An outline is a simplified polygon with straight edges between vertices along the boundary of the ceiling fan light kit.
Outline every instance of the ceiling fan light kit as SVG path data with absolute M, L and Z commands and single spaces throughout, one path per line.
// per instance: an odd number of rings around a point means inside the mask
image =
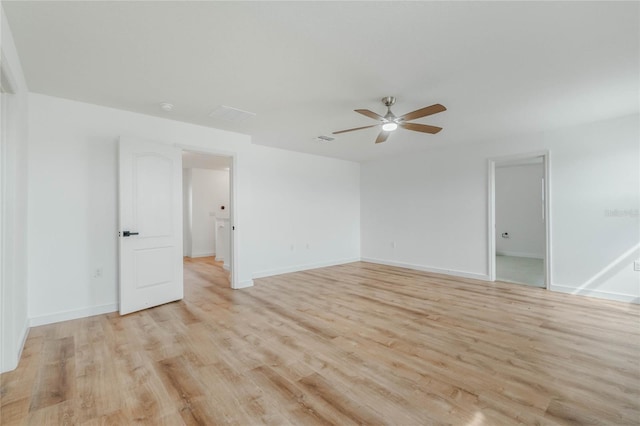
M 387 139 L 391 132 L 395 131 L 398 127 L 409 130 L 432 134 L 438 133 L 442 128 L 435 126 L 407 122 L 408 121 L 432 115 L 447 110 L 442 104 L 436 104 L 413 111 L 398 117 L 395 116 L 391 110 L 391 106 L 395 105 L 396 97 L 388 96 L 381 99 L 382 103 L 387 107 L 387 112 L 384 117 L 367 109 L 357 109 L 354 111 L 380 122 L 377 124 L 333 132 L 333 134 L 338 134 L 375 127 L 381 126 L 382 130 L 374 143 L 382 143 Z
M 393 131 L 397 129 L 398 127 L 398 125 L 394 122 L 388 122 L 382 125 L 382 130 L 387 131 Z

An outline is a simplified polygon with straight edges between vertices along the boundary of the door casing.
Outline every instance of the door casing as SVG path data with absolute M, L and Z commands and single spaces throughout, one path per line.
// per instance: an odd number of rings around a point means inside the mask
M 539 151 L 506 156 L 494 157 L 488 159 L 488 219 L 487 236 L 488 246 L 487 251 L 488 277 L 491 282 L 496 281 L 496 263 L 495 259 L 496 251 L 495 224 L 495 169 L 497 164 L 512 162 L 542 157 L 543 161 L 543 169 L 544 183 L 543 187 L 544 195 L 545 237 L 545 249 L 544 270 L 545 288 L 550 290 L 552 281 L 552 243 L 552 236 L 551 232 L 552 228 L 552 219 L 550 214 L 551 198 L 550 154 L 548 150 Z

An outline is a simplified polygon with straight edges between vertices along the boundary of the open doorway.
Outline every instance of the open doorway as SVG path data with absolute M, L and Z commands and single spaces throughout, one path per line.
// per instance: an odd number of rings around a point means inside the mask
M 237 247 L 235 240 L 236 211 L 235 207 L 236 157 L 234 153 L 229 154 L 207 151 L 203 152 L 186 146 L 173 145 L 121 135 L 118 146 L 119 274 L 119 313 L 123 315 L 185 298 L 185 282 L 192 283 L 185 278 L 184 238 L 183 231 L 187 228 L 187 251 L 212 258 L 211 266 L 218 266 L 225 279 L 214 279 L 217 287 L 240 288 L 237 283 Z M 192 230 L 193 218 L 190 211 L 185 215 L 186 223 L 182 222 L 184 208 L 183 185 L 187 185 L 188 209 L 192 208 L 193 187 L 189 180 L 183 181 L 183 154 L 184 150 L 193 152 L 193 162 L 185 164 L 188 169 L 221 169 L 225 175 L 224 202 L 214 200 L 216 207 L 204 210 L 205 215 L 212 219 L 214 226 L 209 226 L 208 230 L 221 228 L 220 222 L 224 221 L 227 232 L 220 249 L 214 245 L 211 249 L 194 248 L 193 241 L 212 231 Z M 214 275 L 215 269 L 190 268 L 192 275 L 206 281 Z M 215 256 L 227 256 L 228 261 L 215 261 Z M 225 162 L 221 165 L 211 166 L 215 160 Z M 226 215 L 217 213 L 216 208 L 221 211 L 229 211 Z M 187 162 L 192 159 L 187 154 Z M 214 156 L 224 157 L 217 160 Z M 223 267 L 226 262 L 228 271 Z
M 549 254 L 549 239 L 548 154 L 544 152 L 519 156 L 497 158 L 489 160 L 489 269 L 491 282 L 497 280 L 535 287 L 548 288 L 550 279 Z
M 205 275 L 217 276 L 215 282 L 224 282 L 227 287 L 231 287 L 232 277 L 232 176 L 233 158 L 225 156 L 182 150 L 183 202 L 183 255 L 185 271 L 196 267 Z

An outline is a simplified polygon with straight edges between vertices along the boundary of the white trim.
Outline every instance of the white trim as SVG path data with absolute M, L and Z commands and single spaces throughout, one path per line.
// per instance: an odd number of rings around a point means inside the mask
M 535 253 L 513 252 L 509 251 L 500 251 L 496 250 L 496 255 L 499 256 L 521 257 L 528 258 L 539 259 L 543 260 L 544 259 L 544 255 L 543 254 Z
M 551 161 L 550 152 L 547 150 L 544 155 L 543 172 L 545 196 L 545 204 L 544 208 L 545 216 L 545 256 L 544 260 L 545 276 L 545 283 L 547 289 L 551 288 L 552 282 L 552 222 L 551 211 L 552 199 L 551 176 Z
M 252 287 L 254 284 L 253 280 L 246 280 L 248 281 L 243 281 L 239 283 L 239 285 L 233 287 L 233 289 L 240 289 Z
M 230 213 L 229 220 L 231 228 L 229 232 L 230 238 L 231 275 L 230 280 L 230 288 L 244 288 L 244 284 L 248 282 L 239 282 L 238 259 L 238 255 L 239 251 L 238 244 L 237 232 L 239 228 L 237 208 L 238 190 L 238 153 L 229 151 L 212 148 L 205 148 L 201 147 L 177 143 L 173 145 L 183 150 L 198 153 L 228 157 L 232 158 L 229 173 L 230 185 Z M 251 286 L 252 284 L 245 286 Z
M 444 269 L 421 265 L 410 264 L 404 262 L 390 261 L 372 258 L 362 258 L 361 261 L 366 262 L 380 264 L 384 265 L 400 267 L 415 270 L 434 273 L 466 278 L 475 279 L 485 281 L 490 281 L 488 275 L 470 272 L 447 269 Z
M 187 257 L 195 258 L 206 257 L 210 257 L 215 256 L 215 252 L 202 252 L 204 253 L 199 253 L 193 254 L 192 252 L 192 255 Z M 218 260 L 220 259 L 215 259 Z
M 22 335 L 20 339 L 19 340 L 19 346 L 17 349 L 17 359 L 19 363 L 28 335 L 30 329 L 29 324 L 29 320 L 25 318 L 25 321 L 22 328 Z
M 33 327 L 65 321 L 88 317 L 118 311 L 118 303 L 110 303 L 91 307 L 54 313 L 31 318 L 29 321 L 29 326 Z
M 230 271 L 230 266 L 228 264 L 224 263 L 223 265 L 223 269 L 226 271 Z
M 19 58 L 9 51 L 9 57 L 16 57 L 16 62 L 10 61 L 5 54 L 4 44 L 0 48 L 0 73 L 1 77 L 0 88 L 0 224 L 0 372 L 13 371 L 18 365 L 29 329 L 26 316 L 25 321 L 20 331 L 16 330 L 16 325 L 15 311 L 12 305 L 17 284 L 16 276 L 9 277 L 6 269 L 8 253 L 6 241 L 8 225 L 7 225 L 9 185 L 14 182 L 8 179 L 7 147 L 8 138 L 12 136 L 17 137 L 15 126 L 8 126 L 4 123 L 9 117 L 9 108 L 4 108 L 16 101 L 16 97 L 26 89 L 19 85 L 16 76 L 23 76 Z M 1 27 L 7 24 L 5 14 L 3 10 L 0 13 Z M 10 50 L 15 49 L 12 39 L 5 46 Z M 20 339 L 14 340 L 16 332 L 21 334 Z M 16 343 L 17 347 L 10 348 Z M 12 353 L 7 353 L 10 349 Z M 17 74 L 12 73 L 16 70 Z
M 21 335 L 20 339 L 18 340 L 18 344 L 10 358 L 6 357 L 2 359 L 2 365 L 0 365 L 0 373 L 8 372 L 14 370 L 18 367 L 21 357 L 28 335 L 29 329 L 28 324 L 28 320 L 25 320 L 22 328 Z
M 487 182 L 488 186 L 487 191 L 487 207 L 488 211 L 487 218 L 487 243 L 488 247 L 487 252 L 488 261 L 487 268 L 487 274 L 489 281 L 495 281 L 496 277 L 496 264 L 495 255 L 496 251 L 495 226 L 495 162 L 488 158 L 487 165 L 488 169 L 487 178 L 488 178 Z
M 546 150 L 532 152 L 505 156 L 487 158 L 488 171 L 487 175 L 488 201 L 487 206 L 488 210 L 487 227 L 487 256 L 488 272 L 487 276 L 489 281 L 496 281 L 496 266 L 495 257 L 496 251 L 495 228 L 495 172 L 496 164 L 501 163 L 520 161 L 535 157 L 543 157 L 543 163 L 544 195 L 545 241 L 544 265 L 545 271 L 545 288 L 550 290 L 552 281 L 552 239 L 551 202 L 551 173 L 550 152 Z
M 640 298 L 636 295 L 614 292 L 595 290 L 584 288 L 578 288 L 561 285 L 557 285 L 553 284 L 549 290 L 553 291 L 575 295 L 593 297 L 624 302 L 640 304 Z
M 299 265 L 262 271 L 257 272 L 253 274 L 253 278 L 255 279 L 284 274 L 320 268 L 324 267 L 340 265 L 350 263 L 357 262 L 361 260 L 360 258 L 345 258 L 347 259 L 342 259 L 330 261 Z

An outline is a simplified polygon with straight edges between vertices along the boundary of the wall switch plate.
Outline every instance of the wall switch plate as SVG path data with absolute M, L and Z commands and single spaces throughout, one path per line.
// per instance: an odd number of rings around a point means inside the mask
M 640 260 L 636 261 L 634 261 L 634 271 L 640 271 Z

